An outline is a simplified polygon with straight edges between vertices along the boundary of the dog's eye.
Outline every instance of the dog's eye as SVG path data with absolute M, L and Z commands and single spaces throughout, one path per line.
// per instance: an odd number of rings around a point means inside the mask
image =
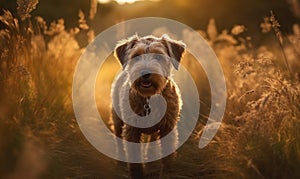
M 154 60 L 155 59 L 159 61 L 164 59 L 164 56 L 159 54 L 155 54 L 154 56 Z

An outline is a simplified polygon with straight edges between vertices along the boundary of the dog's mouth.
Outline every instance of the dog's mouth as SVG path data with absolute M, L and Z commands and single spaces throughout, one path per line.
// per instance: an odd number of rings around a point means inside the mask
M 148 97 L 159 93 L 161 89 L 161 86 L 159 85 L 164 85 L 165 81 L 165 78 L 160 75 L 154 74 L 149 75 L 151 76 L 144 76 L 140 77 L 133 82 L 133 86 L 132 86 L 141 96 Z
M 140 82 L 140 86 L 143 88 L 148 88 L 152 87 L 152 82 L 148 80 L 144 80 Z

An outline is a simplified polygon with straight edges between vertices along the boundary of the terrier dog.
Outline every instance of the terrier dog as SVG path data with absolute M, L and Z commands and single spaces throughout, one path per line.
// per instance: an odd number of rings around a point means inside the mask
M 125 40 L 120 41 L 116 46 L 114 54 L 121 64 L 123 69 L 116 79 L 112 87 L 112 99 L 113 103 L 112 114 L 112 119 L 114 127 L 114 132 L 116 136 L 130 142 L 140 143 L 142 134 L 150 135 L 150 141 L 156 141 L 167 135 L 171 131 L 175 129 L 177 131 L 176 125 L 179 119 L 182 104 L 180 92 L 177 86 L 171 76 L 172 66 L 177 70 L 181 59 L 185 51 L 185 44 L 180 41 L 173 40 L 169 36 L 165 35 L 158 37 L 151 36 L 139 37 L 136 35 Z M 150 127 L 140 128 L 124 122 L 124 115 L 131 110 L 138 116 L 146 116 L 151 114 L 152 110 L 149 104 L 149 99 L 157 94 L 162 95 L 166 102 L 166 109 L 165 113 L 159 122 Z M 144 178 L 143 163 L 129 163 L 129 174 L 131 178 Z M 171 137 L 172 141 L 165 144 L 161 143 L 161 153 L 164 154 L 169 148 L 176 149 L 178 138 L 177 132 Z M 162 167 L 160 173 L 161 176 L 168 172 L 170 160 L 174 157 L 173 154 L 162 160 Z M 133 157 L 136 153 L 125 146 L 124 149 L 127 157 Z M 129 99 L 125 100 L 126 94 Z M 128 92 L 125 88 L 129 88 Z

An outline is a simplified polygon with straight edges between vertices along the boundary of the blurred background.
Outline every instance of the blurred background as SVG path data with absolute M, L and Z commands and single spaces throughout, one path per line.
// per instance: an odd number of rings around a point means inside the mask
M 278 0 L 274 1 L 264 0 L 243 0 L 239 1 L 233 0 L 212 0 L 208 1 L 202 0 L 116 0 L 98 0 L 97 9 L 94 20 L 88 24 L 94 29 L 96 34 L 118 22 L 133 18 L 149 16 L 170 18 L 181 22 L 195 29 L 205 29 L 210 18 L 214 18 L 219 29 L 229 29 L 234 25 L 241 24 L 246 26 L 249 34 L 257 34 L 261 31 L 260 24 L 265 16 L 270 16 L 270 10 L 273 10 L 282 27 L 281 30 L 291 33 L 293 24 L 299 21 L 300 14 L 299 9 L 299 0 Z M 38 2 L 37 9 L 31 13 L 35 16 L 40 16 L 44 18 L 48 24 L 53 21 L 61 18 L 65 20 L 65 24 L 67 28 L 76 27 L 78 23 L 78 10 L 82 10 L 85 14 L 89 13 L 91 4 L 89 0 L 46 0 Z M 1 0 L 0 4 L 1 9 L 7 9 L 16 14 L 16 1 L 8 0 Z M 258 43 L 261 37 L 254 37 Z
M 198 149 L 198 143 L 210 111 L 210 89 L 206 75 L 191 54 L 187 53 L 182 60 L 182 64 L 191 74 L 197 86 L 201 108 L 197 126 L 189 139 L 177 152 L 177 157 L 172 166 L 170 178 L 300 178 L 300 42 L 300 0 L 208 0 L 62 0 L 0 0 L 0 174 L 0 178 L 128 178 L 126 164 L 112 159 L 98 152 L 85 138 L 80 130 L 75 118 L 72 105 L 72 86 L 73 74 L 78 60 L 88 44 L 100 33 L 107 28 L 119 22 L 129 19 L 148 16 L 163 17 L 173 19 L 192 27 L 205 39 L 215 52 L 224 71 L 227 88 L 227 106 L 221 127 L 212 142 L 203 149 Z M 121 68 L 117 60 L 111 54 L 99 71 L 95 92 L 98 109 L 106 124 L 110 127 L 110 94 L 111 84 L 116 74 Z M 146 178 L 155 178 L 159 176 L 160 161 L 146 164 Z M 193 36 L 186 32 L 183 42 L 193 42 Z

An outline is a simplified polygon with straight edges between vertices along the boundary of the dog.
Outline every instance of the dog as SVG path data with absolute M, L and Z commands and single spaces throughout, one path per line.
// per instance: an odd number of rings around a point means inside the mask
M 112 112 L 112 118 L 115 136 L 128 141 L 138 143 L 142 142 L 141 136 L 145 134 L 150 136 L 150 141 L 156 141 L 167 135 L 173 130 L 177 131 L 176 125 L 179 120 L 182 103 L 180 92 L 176 84 L 172 79 L 172 68 L 178 70 L 179 64 L 183 56 L 186 47 L 184 42 L 173 40 L 166 34 L 160 37 L 151 36 L 140 37 L 136 35 L 121 41 L 116 46 L 114 52 L 115 58 L 119 61 L 122 66 L 122 70 L 116 78 L 112 86 L 111 94 L 113 103 Z M 162 95 L 166 102 L 166 109 L 165 113 L 159 122 L 150 127 L 140 128 L 124 122 L 124 116 L 128 111 L 132 110 L 136 116 L 144 117 L 151 114 L 152 110 L 149 104 L 149 100 L 156 95 Z M 144 178 L 143 163 L 129 163 L 128 165 L 130 178 Z M 160 178 L 169 172 L 169 162 L 174 158 L 174 153 L 162 159 L 162 166 L 160 172 Z M 177 132 L 171 137 L 172 141 L 166 144 L 161 143 L 161 153 L 164 154 L 168 148 L 176 149 L 178 138 Z M 139 155 L 126 146 L 119 146 L 124 151 L 119 151 L 120 153 L 124 152 L 127 157 L 138 157 L 134 155 Z M 128 100 L 125 100 L 127 95 Z

